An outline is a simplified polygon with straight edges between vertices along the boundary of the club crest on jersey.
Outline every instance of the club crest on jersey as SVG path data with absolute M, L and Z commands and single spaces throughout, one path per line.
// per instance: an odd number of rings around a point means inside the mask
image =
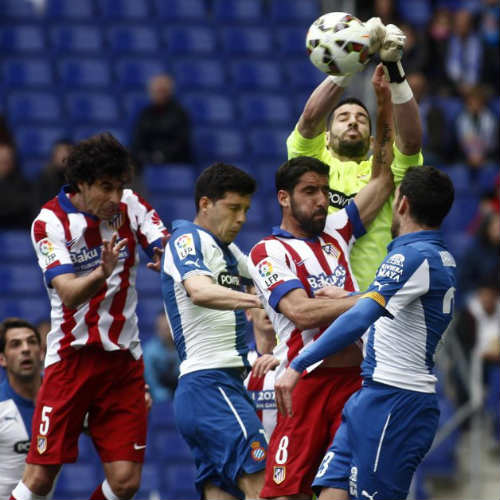
M 117 230 L 123 225 L 124 221 L 124 217 L 122 212 L 120 212 L 116 214 L 108 221 L 108 226 L 113 230 Z
M 56 261 L 56 255 L 54 247 L 52 243 L 48 238 L 44 238 L 38 243 L 39 249 L 41 253 L 45 258 L 45 263 L 47 266 Z
M 286 467 L 284 466 L 274 466 L 273 469 L 273 480 L 276 484 L 280 484 L 285 480 L 286 474 Z
M 322 250 L 328 255 L 333 256 L 338 259 L 339 255 L 340 257 L 340 253 L 339 251 L 333 244 L 329 243 L 322 245 Z
M 175 248 L 180 259 L 185 259 L 189 255 L 196 255 L 196 251 L 194 243 L 193 235 L 191 233 L 187 233 L 182 235 L 175 239 L 174 244 Z
M 40 436 L 40 434 L 37 438 L 37 450 L 39 454 L 43 454 L 46 451 L 47 447 L 47 438 L 44 436 Z
M 268 260 L 264 260 L 258 264 L 257 269 L 260 275 L 264 280 L 264 282 L 267 288 L 271 287 L 275 283 L 277 282 L 279 277 L 277 273 L 273 272 L 273 268 L 272 263 Z
M 251 455 L 254 460 L 254 461 L 259 462 L 263 461 L 266 457 L 266 450 L 264 449 L 259 441 L 255 441 L 251 443 L 250 447 L 252 448 Z

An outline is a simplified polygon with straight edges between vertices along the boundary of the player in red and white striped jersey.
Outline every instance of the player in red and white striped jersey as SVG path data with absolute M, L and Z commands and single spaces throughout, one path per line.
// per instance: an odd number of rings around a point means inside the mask
M 329 167 L 319 160 L 308 157 L 297 157 L 282 165 L 276 175 L 277 198 L 282 210 L 282 226 L 274 228 L 272 235 L 259 242 L 251 251 L 249 269 L 261 299 L 279 338 L 279 342 L 274 352 L 281 362 L 276 378 L 305 346 L 321 335 L 322 331 L 339 315 L 355 303 L 356 297 L 349 297 L 339 300 L 328 300 L 325 290 L 334 286 L 349 292 L 357 291 L 357 285 L 349 263 L 349 254 L 355 239 L 365 234 L 365 228 L 374 218 L 393 190 L 393 181 L 390 166 L 392 159 L 392 121 L 390 95 L 382 75 L 374 83 L 378 101 L 377 135 L 374 150 L 373 168 L 370 180 L 347 207 L 327 217 Z M 339 353 L 324 360 L 302 376 L 294 391 L 294 417 L 279 415 L 276 427 L 272 435 L 266 465 L 266 478 L 261 497 L 268 498 L 281 497 L 308 498 L 312 496 L 311 484 L 325 451 L 331 442 L 339 424 L 344 403 L 361 385 L 359 365 L 362 359 L 361 349 L 354 343 Z M 353 128 L 348 132 L 355 135 L 357 129 Z
M 48 335 L 45 376 L 38 396 L 33 422 L 32 441 L 23 478 L 13 491 L 12 498 L 19 500 L 41 499 L 49 492 L 60 465 L 77 459 L 77 442 L 87 411 L 89 430 L 104 466 L 106 480 L 96 488 L 91 499 L 131 499 L 139 485 L 146 440 L 146 411 L 142 358 L 136 314 L 137 296 L 135 282 L 140 246 L 153 260 L 148 266 L 158 271 L 163 239 L 169 234 L 154 209 L 139 196 L 124 186 L 131 180 L 133 169 L 128 151 L 111 134 L 101 134 L 75 145 L 67 161 L 66 174 L 69 183 L 57 196 L 44 205 L 32 226 L 32 239 L 45 282 L 51 304 L 51 329 Z

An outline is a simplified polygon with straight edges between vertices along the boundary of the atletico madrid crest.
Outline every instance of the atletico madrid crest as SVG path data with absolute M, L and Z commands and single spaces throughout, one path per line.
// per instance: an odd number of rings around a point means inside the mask
M 37 450 L 39 454 L 43 454 L 46 451 L 47 447 L 47 438 L 44 436 L 40 436 L 40 434 L 37 438 Z
M 274 466 L 273 469 L 273 480 L 276 484 L 280 484 L 285 480 L 286 474 L 286 467 L 282 466 Z

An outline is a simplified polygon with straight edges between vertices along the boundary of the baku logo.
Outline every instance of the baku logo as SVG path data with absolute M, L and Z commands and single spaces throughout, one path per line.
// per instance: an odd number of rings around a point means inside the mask
M 174 245 L 178 255 L 181 260 L 186 258 L 189 255 L 196 255 L 196 252 L 192 233 L 187 233 L 182 235 L 175 239 Z

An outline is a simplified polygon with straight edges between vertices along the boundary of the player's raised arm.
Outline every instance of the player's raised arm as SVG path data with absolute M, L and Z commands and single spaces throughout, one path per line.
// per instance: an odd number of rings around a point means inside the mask
M 371 176 L 369 183 L 353 198 L 357 206 L 361 220 L 365 226 L 373 220 L 394 189 L 394 185 L 391 165 L 393 158 L 393 126 L 391 101 L 389 85 L 384 75 L 383 65 L 379 64 L 376 68 L 372 79 L 377 101 L 377 120 Z

